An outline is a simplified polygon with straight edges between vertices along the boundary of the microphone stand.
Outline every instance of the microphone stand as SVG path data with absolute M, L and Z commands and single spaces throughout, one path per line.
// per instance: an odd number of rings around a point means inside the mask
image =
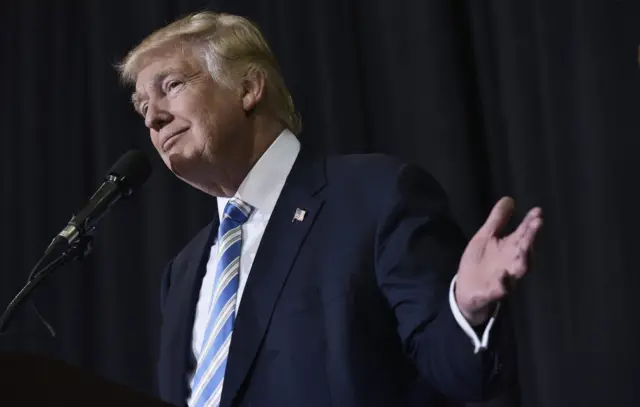
M 74 261 L 82 259 L 91 253 L 92 247 L 93 236 L 89 235 L 84 235 L 79 237 L 68 247 L 52 261 L 38 272 L 39 265 L 53 252 L 53 246 L 50 246 L 31 272 L 27 282 L 7 306 L 0 318 L 0 334 L 3 334 L 5 328 L 10 322 L 14 313 L 17 308 L 35 288 L 37 288 L 44 279 L 56 270 L 65 265 Z

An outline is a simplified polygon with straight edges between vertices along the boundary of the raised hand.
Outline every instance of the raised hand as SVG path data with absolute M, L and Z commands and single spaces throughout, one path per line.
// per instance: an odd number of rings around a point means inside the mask
M 459 309 L 468 321 L 473 325 L 481 324 L 487 320 L 492 304 L 506 296 L 512 284 L 523 277 L 528 271 L 527 259 L 535 238 L 536 234 L 542 225 L 542 210 L 538 207 L 531 209 L 514 232 L 504 237 L 500 237 L 499 233 L 507 223 L 513 212 L 514 202 L 512 198 L 506 197 L 498 201 L 485 223 L 472 238 L 466 248 L 460 261 L 455 289 L 455 296 Z

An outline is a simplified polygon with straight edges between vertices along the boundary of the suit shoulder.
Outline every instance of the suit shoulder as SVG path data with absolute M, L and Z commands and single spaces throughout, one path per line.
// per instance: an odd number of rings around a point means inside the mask
M 397 189 L 399 185 L 409 179 L 419 182 L 437 183 L 431 174 L 418 165 L 387 154 L 377 153 L 367 154 L 335 155 L 327 157 L 327 171 L 329 179 L 340 180 L 347 183 L 370 186 L 376 189 Z
M 384 154 L 355 154 L 329 157 L 327 161 L 327 176 L 329 184 L 341 196 L 346 197 L 359 205 L 365 205 L 375 212 L 384 211 L 396 205 L 401 201 L 407 204 L 422 205 L 427 208 L 435 205 L 445 207 L 449 204 L 447 195 L 439 182 L 427 171 L 417 164 Z
M 193 260 L 193 256 L 199 254 L 203 245 L 209 240 L 210 232 L 214 222 L 212 221 L 198 232 L 169 262 L 165 271 L 165 275 L 164 279 L 169 286 L 174 274 L 188 265 L 188 263 Z
M 397 157 L 381 153 L 369 153 L 367 154 L 354 154 L 336 155 L 328 156 L 328 167 L 338 171 L 348 171 L 365 172 L 369 173 L 373 171 L 383 173 L 394 172 L 408 164 Z
M 210 232 L 214 222 L 212 221 L 201 229 L 194 235 L 191 239 L 174 257 L 173 261 L 174 265 L 181 264 L 190 261 L 195 251 L 199 251 L 199 250 L 203 243 L 209 239 Z

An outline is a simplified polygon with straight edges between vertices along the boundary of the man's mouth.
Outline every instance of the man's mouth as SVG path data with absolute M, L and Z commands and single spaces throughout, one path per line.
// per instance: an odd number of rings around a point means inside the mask
M 163 151 L 167 151 L 173 146 L 180 136 L 184 134 L 187 130 L 182 130 L 168 137 L 163 143 L 162 147 Z

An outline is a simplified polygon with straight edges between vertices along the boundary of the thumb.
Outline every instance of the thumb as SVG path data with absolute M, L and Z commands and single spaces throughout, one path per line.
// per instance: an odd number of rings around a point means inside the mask
M 500 231 L 508 222 L 513 212 L 515 204 L 514 200 L 510 197 L 503 197 L 495 205 L 486 221 L 479 231 L 480 234 L 487 236 L 493 236 L 500 232 Z

